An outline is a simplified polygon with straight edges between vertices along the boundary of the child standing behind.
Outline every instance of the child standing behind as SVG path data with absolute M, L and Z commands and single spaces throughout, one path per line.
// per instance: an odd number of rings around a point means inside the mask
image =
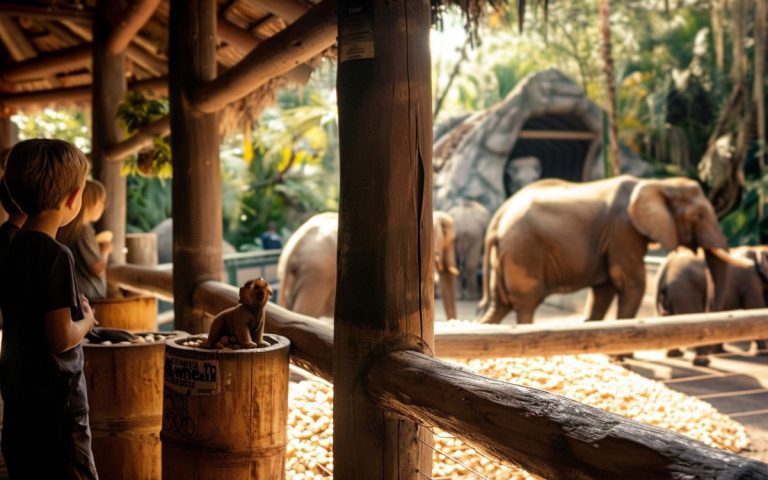
M 4 254 L 12 239 L 26 220 L 26 215 L 18 207 L 10 196 L 4 182 L 0 182 L 0 204 L 8 214 L 8 220 L 0 226 L 0 259 Z M 11 149 L 5 149 L 0 154 L 3 171 L 5 168 L 8 153 Z
M 80 211 L 73 221 L 58 231 L 57 239 L 68 247 L 72 252 L 75 263 L 75 278 L 80 292 L 90 300 L 106 297 L 107 292 L 106 275 L 109 254 L 112 250 L 111 242 L 98 243 L 96 234 L 92 223 L 100 219 L 104 211 L 106 198 L 106 189 L 102 183 L 92 180 L 87 180 L 82 196 L 82 206 Z
M 18 143 L 10 152 L 4 182 L 12 198 L 29 217 L 11 243 L 0 268 L 0 305 L 5 322 L 0 355 L 0 386 L 4 402 L 3 432 L 0 444 L 11 479 L 97 479 L 93 460 L 81 340 L 96 322 L 87 300 L 79 294 L 74 278 L 72 255 L 66 247 L 55 240 L 57 230 L 71 221 L 79 212 L 88 164 L 84 154 L 69 143 L 57 140 L 34 139 Z

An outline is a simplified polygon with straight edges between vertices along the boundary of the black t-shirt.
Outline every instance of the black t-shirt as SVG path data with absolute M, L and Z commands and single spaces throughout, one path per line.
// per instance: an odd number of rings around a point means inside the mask
M 15 224 L 9 221 L 7 221 L 0 226 L 0 256 L 2 256 L 7 250 L 13 238 L 19 229 Z
M 83 315 L 73 271 L 73 260 L 69 249 L 44 233 L 32 231 L 20 231 L 13 239 L 0 269 L 0 301 L 4 322 L 0 363 L 3 399 L 9 407 L 31 411 L 42 408 L 53 409 L 64 414 L 79 415 L 88 412 L 87 395 L 83 367 L 83 350 L 81 344 L 63 353 L 54 353 L 50 350 L 45 333 L 45 313 L 62 308 L 71 308 L 72 321 L 82 319 Z

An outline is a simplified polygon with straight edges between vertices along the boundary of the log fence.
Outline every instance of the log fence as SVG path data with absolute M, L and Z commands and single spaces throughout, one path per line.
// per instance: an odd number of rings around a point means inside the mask
M 697 478 L 739 478 L 768 479 L 768 465 L 710 447 L 681 435 L 643 424 L 543 391 L 487 378 L 418 351 L 418 339 L 382 349 L 370 360 L 364 384 L 370 398 L 385 410 L 445 431 L 498 459 L 515 464 L 546 478 L 593 479 Z M 534 326 L 523 329 L 501 326 L 478 326 L 485 334 L 445 332 L 438 327 L 435 337 L 435 348 L 439 356 L 483 358 L 494 356 L 538 355 L 613 351 L 609 335 L 625 337 L 620 349 L 627 351 L 638 345 L 644 348 L 670 348 L 676 339 L 700 340 L 710 343 L 724 339 L 750 339 L 768 323 L 768 309 L 633 320 L 591 322 L 571 327 L 556 327 L 561 340 L 578 331 L 578 341 L 539 341 L 536 348 L 520 348 L 520 344 L 533 343 L 532 336 L 551 337 L 550 327 Z M 266 331 L 291 339 L 291 362 L 328 381 L 333 381 L 333 328 L 327 323 L 268 304 Z M 139 266 L 115 265 L 108 272 L 110 280 L 124 288 L 151 293 L 172 301 L 172 273 Z M 207 281 L 197 285 L 193 299 L 193 304 L 211 315 L 238 303 L 238 288 L 219 282 Z M 659 340 L 650 347 L 647 337 L 677 330 L 675 321 L 681 321 L 686 329 L 700 332 Z M 729 322 L 736 333 L 730 334 L 722 325 Z M 482 344 L 493 344 L 495 348 L 483 350 Z M 493 338 L 506 337 L 503 342 L 494 343 Z M 590 336 L 601 337 L 600 341 L 589 341 Z

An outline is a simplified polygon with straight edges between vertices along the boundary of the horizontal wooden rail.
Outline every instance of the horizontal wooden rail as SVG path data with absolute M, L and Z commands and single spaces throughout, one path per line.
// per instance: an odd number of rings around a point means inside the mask
M 94 16 L 94 12 L 93 8 L 70 8 L 54 6 L 52 1 L 50 5 L 34 6 L 21 4 L 18 2 L 0 2 L 0 15 L 7 16 L 50 19 L 57 20 L 65 18 L 81 21 L 91 22 Z
M 290 311 L 272 303 L 268 303 L 266 315 L 266 331 L 284 336 L 291 339 L 291 361 L 296 365 L 328 381 L 333 381 L 333 330 L 328 323 Z M 108 281 L 112 284 L 145 294 L 151 294 L 168 301 L 173 301 L 172 272 L 134 265 L 121 264 L 110 266 L 107 275 Z M 237 304 L 239 297 L 238 288 L 218 282 L 208 281 L 202 283 L 196 290 L 193 297 L 194 304 L 209 314 L 214 315 Z
M 366 389 L 379 406 L 427 425 L 440 428 L 502 460 L 510 462 L 544 478 L 559 479 L 631 480 L 691 478 L 726 479 L 768 479 L 768 465 L 705 445 L 682 435 L 627 419 L 548 392 L 492 379 L 472 373 L 458 366 L 412 351 L 405 350 L 384 355 L 374 361 L 368 371 Z
M 86 67 L 90 67 L 92 59 L 92 47 L 89 43 L 48 53 L 20 62 L 15 63 L 8 66 L 1 73 L 3 80 L 7 82 L 17 82 L 41 78 L 54 74 Z
M 130 137 L 116 144 L 107 147 L 105 154 L 108 160 L 119 161 L 130 155 L 135 153 L 146 147 L 151 145 L 156 137 L 168 134 L 171 130 L 170 115 L 167 115 L 141 128 Z
M 263 41 L 236 65 L 214 79 L 200 86 L 194 93 L 192 100 L 195 107 L 204 112 L 214 112 L 254 91 L 271 79 L 287 72 L 317 55 L 335 43 L 337 34 L 337 0 L 325 0 L 314 6 L 303 16 L 282 31 Z
M 515 326 L 505 325 L 464 325 L 457 327 L 436 323 L 436 355 L 445 358 L 481 358 L 539 356 L 591 353 L 622 353 L 642 350 L 669 349 L 679 347 L 704 345 L 713 343 L 768 338 L 768 309 L 755 309 L 712 313 L 708 313 L 625 320 L 612 320 L 552 325 L 540 324 Z
M 306 13 L 307 7 L 297 0 L 254 0 L 254 3 L 271 13 L 284 19 L 291 23 L 297 20 Z

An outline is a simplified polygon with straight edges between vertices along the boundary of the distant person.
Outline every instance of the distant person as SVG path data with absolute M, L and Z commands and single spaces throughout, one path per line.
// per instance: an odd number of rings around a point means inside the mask
M 74 279 L 74 261 L 69 249 L 55 239 L 58 229 L 72 221 L 80 210 L 88 163 L 84 154 L 71 144 L 58 140 L 34 139 L 18 143 L 11 151 L 2 184 L 20 209 L 28 214 L 27 220 L 12 241 L 0 267 L 0 306 L 5 322 L 0 353 L 0 388 L 4 403 L 3 431 L 0 442 L 10 479 L 97 479 L 91 446 L 86 385 L 83 369 L 83 350 L 81 341 L 96 323 L 92 310 L 86 298 L 80 294 Z
M 82 195 L 82 207 L 76 218 L 64 228 L 60 229 L 57 235 L 58 240 L 71 249 L 75 262 L 75 278 L 81 293 L 85 295 L 89 300 L 104 298 L 107 294 L 106 271 L 109 255 L 112 250 L 111 233 L 102 232 L 97 236 L 92 223 L 98 221 L 101 217 L 104 211 L 106 199 L 106 190 L 103 184 L 94 180 L 87 180 Z
M 276 228 L 276 224 L 273 222 L 269 222 L 266 230 L 261 236 L 262 248 L 266 250 L 271 249 L 281 249 L 283 245 L 282 246 L 282 241 L 277 233 Z

